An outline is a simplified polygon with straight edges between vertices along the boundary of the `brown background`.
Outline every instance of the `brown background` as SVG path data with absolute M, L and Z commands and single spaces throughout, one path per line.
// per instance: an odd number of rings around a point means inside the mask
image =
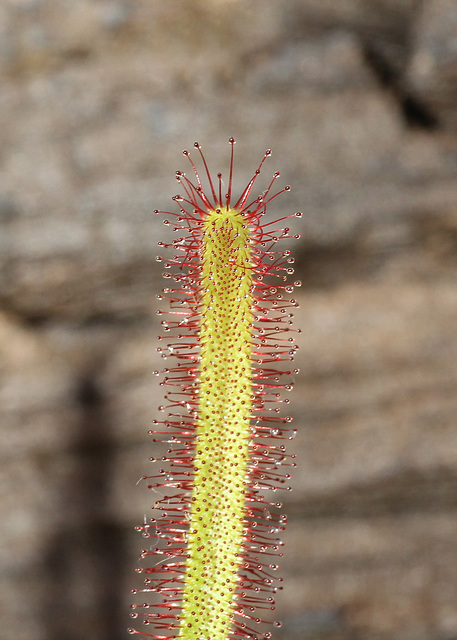
M 147 433 L 161 398 L 151 371 L 160 366 L 155 349 L 158 326 L 156 294 L 162 286 L 156 243 L 168 237 L 153 208 L 169 209 L 176 187 L 173 170 L 187 168 L 180 151 L 199 139 L 214 169 L 226 170 L 230 134 L 237 139 L 236 175 L 239 188 L 250 176 L 265 148 L 273 147 L 263 180 L 278 168 L 293 190 L 273 203 L 272 216 L 303 211 L 296 247 L 298 277 L 303 280 L 297 324 L 301 327 L 300 376 L 294 397 L 299 465 L 286 506 L 290 518 L 278 615 L 285 622 L 277 640 L 455 640 L 457 636 L 457 359 L 457 9 L 455 0 L 98 0 L 4 0 L 0 5 L 0 509 L 0 640 L 119 640 L 127 637 L 129 589 L 139 584 L 133 572 L 143 540 L 132 530 L 149 512 L 154 496 L 135 481 L 150 470 L 147 460 L 153 453 Z

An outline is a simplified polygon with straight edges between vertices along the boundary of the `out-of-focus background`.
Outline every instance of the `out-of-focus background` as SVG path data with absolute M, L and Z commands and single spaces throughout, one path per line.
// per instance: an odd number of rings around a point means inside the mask
M 271 216 L 304 211 L 294 229 L 303 235 L 294 245 L 300 289 L 301 369 L 293 404 L 299 465 L 285 509 L 291 517 L 282 569 L 285 581 L 276 612 L 285 624 L 274 635 L 279 640 L 453 640 L 457 639 L 457 12 L 455 0 L 3 0 L 0 6 L 0 509 L 0 640 L 120 640 L 127 637 L 129 590 L 139 584 L 133 568 L 144 541 L 132 529 L 149 515 L 154 496 L 136 480 L 151 470 L 147 459 L 154 454 L 147 432 L 162 397 L 150 372 L 159 367 L 156 338 L 160 332 L 156 295 L 162 286 L 156 242 L 169 236 L 153 210 L 174 207 L 174 169 L 188 170 L 180 150 L 200 141 L 214 170 L 226 171 L 231 134 L 236 138 L 236 182 L 242 188 L 268 146 L 275 152 L 265 167 L 262 190 L 276 168 L 283 173 L 278 185 L 292 184 L 294 190 L 273 202 Z

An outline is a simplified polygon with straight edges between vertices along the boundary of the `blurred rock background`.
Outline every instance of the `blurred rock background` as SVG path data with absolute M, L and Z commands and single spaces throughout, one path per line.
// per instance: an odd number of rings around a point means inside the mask
M 149 511 L 153 496 L 136 481 L 147 472 L 153 450 L 146 433 L 161 401 L 156 380 L 157 293 L 162 286 L 156 242 L 168 236 L 153 208 L 168 209 L 176 188 L 174 169 L 188 169 L 179 151 L 199 140 L 215 170 L 226 170 L 230 135 L 237 139 L 236 175 L 241 189 L 267 147 L 274 148 L 263 179 L 279 168 L 294 190 L 274 202 L 272 216 L 303 210 L 295 252 L 300 279 L 301 370 L 293 405 L 298 435 L 295 444 L 300 463 L 285 507 L 291 518 L 282 572 L 286 580 L 277 608 L 284 627 L 274 635 L 279 640 L 457 640 L 457 281 L 457 13 L 455 0 L 156 0 L 4 0 L 0 5 L 0 459 L 0 640 L 119 640 L 127 636 L 129 589 L 139 584 L 133 572 L 143 542 L 133 529 Z

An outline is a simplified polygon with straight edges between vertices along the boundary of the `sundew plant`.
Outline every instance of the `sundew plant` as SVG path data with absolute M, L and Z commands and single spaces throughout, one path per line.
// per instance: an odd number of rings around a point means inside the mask
M 276 172 L 260 197 L 252 193 L 270 149 L 266 151 L 261 163 L 237 199 L 233 196 L 234 140 L 230 138 L 231 154 L 227 187 L 220 172 L 213 179 L 199 144 L 194 145 L 204 171 L 200 173 L 188 150 L 183 152 L 191 164 L 192 179 L 179 170 L 176 175 L 182 193 L 174 197 L 179 212 L 160 212 L 179 237 L 169 244 L 158 242 L 171 255 L 159 258 L 171 283 L 158 297 L 168 305 L 158 313 L 165 317 L 159 350 L 166 361 L 160 384 L 165 390 L 162 420 L 154 420 L 153 441 L 162 444 L 165 454 L 156 461 L 156 473 L 145 477 L 156 498 L 153 508 L 154 517 L 138 527 L 148 544 L 141 553 L 144 587 L 133 591 L 142 601 L 132 605 L 131 616 L 138 624 L 128 632 L 162 640 L 174 638 L 185 640 L 269 639 L 272 626 L 281 624 L 271 619 L 281 579 L 276 576 L 282 543 L 279 533 L 284 530 L 286 519 L 272 493 L 286 487 L 295 458 L 286 452 L 285 443 L 295 435 L 283 410 L 297 370 L 290 367 L 296 350 L 292 319 L 296 301 L 289 296 L 300 282 L 288 283 L 293 272 L 291 252 L 280 243 L 298 237 L 280 224 L 289 218 L 302 216 L 300 212 L 269 222 L 264 221 L 268 205 L 280 194 L 289 190 L 289 185 L 275 193 Z

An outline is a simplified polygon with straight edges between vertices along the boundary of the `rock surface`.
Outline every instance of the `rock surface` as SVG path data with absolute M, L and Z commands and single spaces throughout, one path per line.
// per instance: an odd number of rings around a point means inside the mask
M 285 623 L 275 636 L 284 640 L 449 640 L 457 638 L 457 399 L 457 179 L 456 15 L 453 0 L 291 0 L 286 4 L 265 0 L 171 0 L 162 3 L 116 0 L 7 0 L 0 7 L 0 409 L 1 417 L 0 640 L 117 640 L 125 637 L 130 590 L 141 542 L 132 530 L 150 510 L 152 495 L 136 480 L 147 473 L 152 449 L 147 433 L 162 393 L 151 372 L 161 366 L 155 346 L 160 327 L 155 296 L 162 286 L 156 243 L 171 236 L 153 209 L 168 209 L 176 188 L 172 172 L 186 167 L 180 150 L 200 140 L 212 167 L 226 171 L 229 135 L 238 139 L 235 177 L 239 186 L 249 178 L 265 148 L 275 152 L 265 169 L 265 182 L 277 167 L 294 190 L 275 201 L 269 216 L 305 212 L 294 228 L 302 237 L 293 248 L 302 285 L 297 322 L 302 329 L 297 390 L 291 404 L 299 434 L 294 444 L 300 463 L 285 501 L 290 520 L 282 572 L 286 580 L 276 613 Z

